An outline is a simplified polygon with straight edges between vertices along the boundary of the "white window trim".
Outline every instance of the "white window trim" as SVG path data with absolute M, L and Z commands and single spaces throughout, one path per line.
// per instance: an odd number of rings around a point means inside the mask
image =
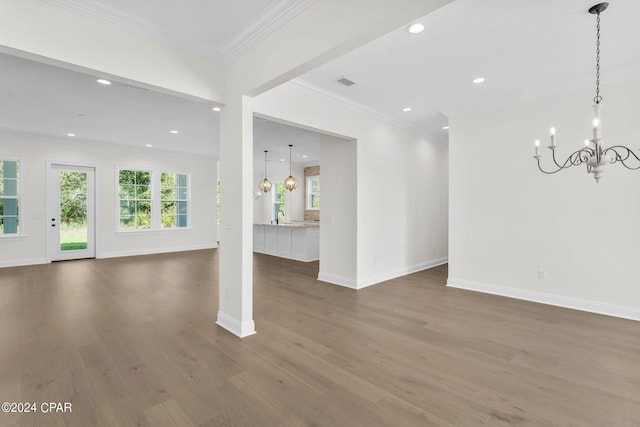
M 8 155 L 0 154 L 0 160 L 16 161 L 19 163 L 18 182 L 18 216 L 19 232 L 12 234 L 0 234 L 0 239 L 10 240 L 11 239 L 19 239 L 28 237 L 26 225 L 24 221 L 25 216 L 24 213 L 27 205 L 26 200 L 25 186 L 26 174 L 26 167 L 25 162 L 22 156 Z
M 312 195 L 311 188 L 311 184 L 315 179 L 319 180 L 320 179 L 320 175 L 313 175 L 305 177 L 306 196 L 305 199 L 305 210 L 309 210 L 318 211 L 321 209 L 319 208 L 315 208 L 311 206 Z

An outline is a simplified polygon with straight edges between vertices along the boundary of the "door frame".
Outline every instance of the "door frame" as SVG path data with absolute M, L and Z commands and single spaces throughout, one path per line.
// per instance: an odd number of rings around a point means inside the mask
M 96 165 L 92 164 L 64 161 L 56 161 L 48 160 L 46 164 L 46 209 L 45 226 L 47 230 L 46 237 L 46 241 L 47 257 L 49 261 L 71 260 L 76 259 L 95 258 L 97 251 L 96 227 L 98 214 L 96 193 L 98 169 Z M 60 221 L 59 217 L 60 213 L 59 200 L 54 195 L 58 194 L 59 190 L 59 182 L 53 179 L 55 169 L 69 170 L 82 172 L 93 171 L 93 179 L 87 181 L 88 227 L 88 252 L 84 252 L 81 256 L 73 256 L 74 252 L 76 255 L 80 252 L 74 251 L 65 252 L 68 256 L 61 256 L 62 252 L 59 249 L 59 238 L 55 236 L 51 226 L 51 220 L 56 217 L 56 225 L 55 230 L 59 235 Z

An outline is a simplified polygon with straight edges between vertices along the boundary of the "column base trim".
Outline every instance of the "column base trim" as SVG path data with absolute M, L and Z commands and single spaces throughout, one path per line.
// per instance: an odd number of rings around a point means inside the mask
M 220 311 L 218 311 L 217 319 L 216 324 L 237 336 L 241 338 L 256 334 L 254 321 L 252 320 L 241 322 L 230 316 Z

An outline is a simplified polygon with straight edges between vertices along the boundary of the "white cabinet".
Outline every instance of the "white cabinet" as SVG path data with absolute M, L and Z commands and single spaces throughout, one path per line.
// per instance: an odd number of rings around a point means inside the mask
M 305 262 L 314 261 L 319 259 L 319 225 L 295 224 L 283 224 L 279 225 L 261 224 L 254 224 L 253 236 L 254 242 L 254 252 L 262 253 Z

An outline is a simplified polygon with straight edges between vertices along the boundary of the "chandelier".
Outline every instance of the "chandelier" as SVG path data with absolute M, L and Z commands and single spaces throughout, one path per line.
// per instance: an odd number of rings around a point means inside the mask
M 291 152 L 293 145 L 289 143 L 290 153 L 290 176 L 285 179 L 284 184 L 287 190 L 292 191 L 297 187 L 297 180 L 292 176 L 291 169 Z
M 272 183 L 267 179 L 267 155 L 268 151 L 266 150 L 264 151 L 265 161 L 265 176 L 264 180 L 261 181 L 258 186 L 261 191 L 265 193 L 268 193 L 272 187 Z
M 557 162 L 555 152 L 556 146 L 555 133 L 555 128 L 551 128 L 550 144 L 548 147 L 551 151 L 554 168 L 550 170 L 543 169 L 540 163 L 540 140 L 535 140 L 535 156 L 540 171 L 546 174 L 553 174 L 570 167 L 585 164 L 588 173 L 592 173 L 597 183 L 602 176 L 604 166 L 608 164 L 619 163 L 628 169 L 633 170 L 640 169 L 640 158 L 630 149 L 620 145 L 603 148 L 603 140 L 601 134 L 601 122 L 600 117 L 602 98 L 600 94 L 600 14 L 606 10 L 610 3 L 605 2 L 594 5 L 588 10 L 590 14 L 597 14 L 596 59 L 596 93 L 594 98 L 593 138 L 584 140 L 584 147 L 574 152 L 562 163 Z

